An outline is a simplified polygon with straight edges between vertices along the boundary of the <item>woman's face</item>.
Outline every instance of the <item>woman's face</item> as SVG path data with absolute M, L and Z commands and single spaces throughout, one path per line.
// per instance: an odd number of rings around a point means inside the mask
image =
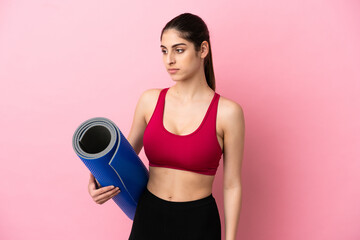
M 166 68 L 171 77 L 175 80 L 185 79 L 190 78 L 198 73 L 203 70 L 203 60 L 205 56 L 200 52 L 196 52 L 195 49 L 194 44 L 184 39 L 179 37 L 177 31 L 173 29 L 169 29 L 164 31 L 162 36 L 161 43 L 161 49 L 163 56 L 163 61 Z M 179 69 L 175 71 L 169 70 L 172 68 Z

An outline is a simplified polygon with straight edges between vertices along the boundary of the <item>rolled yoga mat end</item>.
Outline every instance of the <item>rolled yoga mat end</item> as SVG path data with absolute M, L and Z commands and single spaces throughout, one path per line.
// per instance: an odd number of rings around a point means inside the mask
M 73 149 L 78 156 L 102 186 L 113 185 L 120 188 L 120 193 L 112 198 L 115 202 L 130 219 L 133 221 L 137 204 L 140 196 L 145 189 L 149 178 L 149 174 L 147 169 L 130 144 L 116 125 L 109 119 L 100 117 L 96 117 L 83 122 L 76 130 L 73 136 Z

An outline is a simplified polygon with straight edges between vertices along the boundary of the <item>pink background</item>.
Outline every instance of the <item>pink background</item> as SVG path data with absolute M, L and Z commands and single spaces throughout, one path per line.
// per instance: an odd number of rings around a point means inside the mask
M 165 23 L 182 12 L 191 12 L 203 18 L 209 26 L 218 93 L 239 103 L 244 109 L 246 124 L 245 149 L 242 174 L 243 200 L 238 239 L 249 240 L 351 240 L 360 239 L 360 163 L 359 159 L 360 107 L 360 5 L 359 1 L 325 0 L 290 1 L 286 0 L 270 1 L 251 0 L 239 1 L 195 1 L 185 0 L 175 3 L 167 1 L 63 1 L 47 0 L 20 1 L 1 0 L 0 5 L 0 74 L 1 84 L 0 105 L 1 143 L 0 192 L 0 239 L 127 239 L 132 223 L 112 200 L 100 206 L 94 203 L 87 192 L 89 171 L 72 150 L 72 135 L 81 122 L 93 117 L 107 117 L 115 122 L 127 137 L 137 101 L 143 91 L 150 88 L 164 88 L 174 84 L 163 65 L 160 48 L 160 32 Z M 223 225 L 222 162 L 216 176 L 213 192 L 218 204 Z M 142 149 L 140 156 L 147 167 L 149 163 Z

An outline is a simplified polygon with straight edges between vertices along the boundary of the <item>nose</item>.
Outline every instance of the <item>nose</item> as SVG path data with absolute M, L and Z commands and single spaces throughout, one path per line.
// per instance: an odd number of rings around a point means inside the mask
M 168 54 L 167 55 L 167 62 L 170 66 L 171 65 L 175 63 L 175 57 L 173 52 L 172 51 Z

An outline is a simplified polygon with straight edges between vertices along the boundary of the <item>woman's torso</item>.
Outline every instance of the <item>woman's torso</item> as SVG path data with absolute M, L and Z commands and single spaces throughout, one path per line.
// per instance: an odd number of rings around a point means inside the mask
M 149 166 L 149 180 L 147 186 L 148 189 L 157 196 L 168 201 L 190 201 L 203 198 L 210 195 L 212 191 L 212 186 L 215 175 L 200 174 L 195 172 L 170 168 Z M 182 104 L 177 101 L 167 94 L 166 95 L 166 103 L 163 112 L 163 130 L 178 135 L 186 135 L 191 134 L 198 129 L 203 120 L 210 103 L 212 96 L 209 96 L 208 100 L 205 100 L 195 104 Z M 161 89 L 157 89 L 153 92 L 154 96 L 152 102 L 148 104 L 148 109 L 146 109 L 145 120 L 148 125 L 155 110 L 160 94 Z M 223 146 L 223 132 L 221 129 L 221 122 L 219 119 L 218 114 L 212 116 L 217 119 L 214 127 L 216 131 L 216 138 L 214 134 L 215 140 L 220 147 L 222 152 Z M 179 133 L 174 129 L 182 127 L 181 133 Z M 214 92 L 210 94 L 211 95 L 215 95 Z M 217 107 L 217 101 L 214 107 Z

